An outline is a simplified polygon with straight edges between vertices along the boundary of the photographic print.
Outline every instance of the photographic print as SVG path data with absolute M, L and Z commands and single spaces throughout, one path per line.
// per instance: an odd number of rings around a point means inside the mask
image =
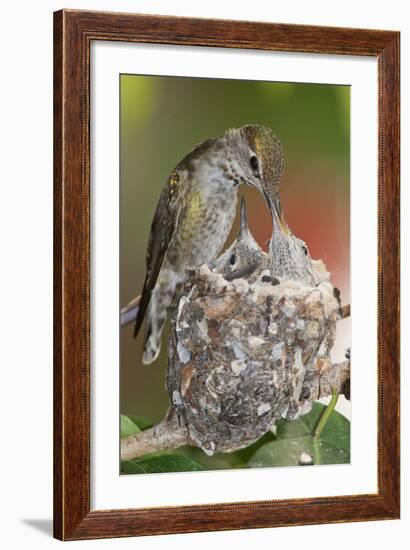
M 68 540 L 390 519 L 400 518 L 399 240 L 400 194 L 400 33 L 391 31 L 66 10 L 54 15 L 54 537 Z M 355 366 L 351 394 L 351 356 Z
M 254 468 L 313 466 L 350 463 L 350 151 L 350 86 L 337 85 L 122 74 L 120 78 L 120 304 L 120 374 L 121 474 L 135 474 Z

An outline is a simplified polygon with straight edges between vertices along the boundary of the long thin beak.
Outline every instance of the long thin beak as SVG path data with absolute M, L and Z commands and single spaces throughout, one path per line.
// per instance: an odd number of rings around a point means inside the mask
M 244 198 L 245 197 L 241 197 L 240 210 L 240 224 L 239 235 L 244 238 L 245 233 L 248 231 L 247 216 L 246 202 Z
M 283 213 L 278 193 L 276 193 L 274 197 L 269 199 L 273 221 L 274 227 L 275 229 L 279 229 L 283 234 L 289 235 L 290 231 L 284 219 Z

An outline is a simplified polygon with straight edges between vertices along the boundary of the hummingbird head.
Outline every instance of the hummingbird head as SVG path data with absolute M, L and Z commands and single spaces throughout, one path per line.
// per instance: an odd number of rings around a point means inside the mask
M 284 221 L 278 193 L 276 194 L 273 201 L 272 206 L 273 232 L 269 247 L 269 254 L 271 261 L 271 272 L 274 277 L 278 277 L 287 280 L 294 280 L 310 286 L 315 286 L 317 282 L 310 254 L 306 243 L 302 240 L 294 236 Z
M 234 272 L 238 273 L 245 272 L 248 267 L 253 266 L 255 271 L 261 262 L 262 250 L 254 239 L 248 225 L 245 199 L 242 196 L 240 206 L 240 223 L 238 235 L 230 247 L 222 254 L 218 258 L 215 263 L 215 270 L 225 276 Z
M 234 142 L 237 160 L 240 164 L 241 173 L 244 183 L 258 189 L 264 196 L 270 209 L 272 208 L 272 200 L 278 191 L 279 181 L 283 172 L 284 160 L 282 146 L 280 141 L 273 133 L 271 129 L 261 125 L 254 124 L 250 124 L 237 129 L 228 130 L 225 135 Z

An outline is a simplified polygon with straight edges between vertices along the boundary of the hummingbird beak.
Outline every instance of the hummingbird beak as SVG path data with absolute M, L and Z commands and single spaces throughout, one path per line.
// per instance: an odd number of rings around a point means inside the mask
M 275 229 L 279 229 L 283 234 L 288 235 L 291 233 L 284 219 L 283 213 L 278 193 L 276 193 L 272 200 L 272 197 L 267 198 L 271 211 L 273 220 L 273 224 Z
M 246 201 L 245 201 L 244 197 L 241 197 L 240 210 L 240 223 L 239 234 L 242 238 L 248 230 L 247 217 Z

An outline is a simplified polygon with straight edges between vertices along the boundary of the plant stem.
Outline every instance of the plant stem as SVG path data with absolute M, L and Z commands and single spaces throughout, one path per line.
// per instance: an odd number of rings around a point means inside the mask
M 121 460 L 130 460 L 154 453 L 177 448 L 188 443 L 187 436 L 187 431 L 185 427 L 180 425 L 178 418 L 174 410 L 170 409 L 165 418 L 153 427 L 130 436 L 121 439 Z
M 332 396 L 330 401 L 328 405 L 321 416 L 318 422 L 314 432 L 314 438 L 318 438 L 323 430 L 338 401 L 339 393 L 338 389 L 334 388 L 332 392 Z

